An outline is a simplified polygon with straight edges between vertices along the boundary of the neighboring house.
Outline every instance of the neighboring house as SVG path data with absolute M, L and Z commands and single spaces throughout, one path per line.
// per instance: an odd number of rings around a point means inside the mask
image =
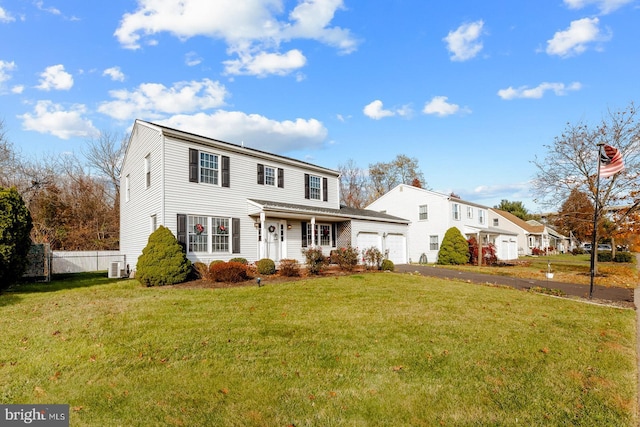
M 456 226 L 467 239 L 474 237 L 485 246 L 490 243 L 496 246 L 496 254 L 499 260 L 508 260 L 517 259 L 516 233 L 496 227 L 491 226 L 488 217 L 488 207 L 466 201 L 444 194 L 407 185 L 400 184 L 369 205 L 367 209 L 409 219 L 408 246 L 408 256 L 410 262 L 424 262 L 424 256 L 427 262 L 435 262 L 444 236 L 447 230 L 452 227 Z
M 550 227 L 534 220 L 525 221 L 509 212 L 504 211 L 492 208 L 489 212 L 489 217 L 492 225 L 504 229 L 517 233 L 518 255 L 531 255 L 539 251 L 546 251 L 550 248 L 561 253 L 569 252 L 571 244 L 569 239 Z
M 395 263 L 406 263 L 406 234 L 408 221 L 387 214 L 341 207 L 339 201 L 339 172 L 290 158 L 173 129 L 136 119 L 133 127 L 121 170 L 120 231 L 120 251 L 125 257 L 126 263 L 133 271 L 150 234 L 160 225 L 168 227 L 184 246 L 189 260 L 204 262 L 242 257 L 252 262 L 262 258 L 270 258 L 277 262 L 286 258 L 304 262 L 303 247 L 319 246 L 327 256 L 331 249 L 351 245 L 360 249 L 375 245 Z

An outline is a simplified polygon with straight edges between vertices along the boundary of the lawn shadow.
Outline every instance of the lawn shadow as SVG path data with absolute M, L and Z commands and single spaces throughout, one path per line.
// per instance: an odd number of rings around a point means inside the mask
M 12 294 L 17 295 L 27 293 L 56 292 L 56 291 L 104 285 L 124 280 L 119 278 L 116 279 L 108 278 L 106 270 L 96 272 L 70 273 L 57 274 L 53 275 L 50 282 L 27 282 L 16 285 L 10 288 L 5 292 L 4 296 Z

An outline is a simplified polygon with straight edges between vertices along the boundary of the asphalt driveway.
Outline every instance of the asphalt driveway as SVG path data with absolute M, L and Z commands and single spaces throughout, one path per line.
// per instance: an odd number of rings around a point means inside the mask
M 527 279 L 478 273 L 459 271 L 425 265 L 407 264 L 395 265 L 395 271 L 406 273 L 413 273 L 417 272 L 421 275 L 440 278 L 468 281 L 473 283 L 509 286 L 516 289 L 527 290 L 533 287 L 540 287 L 560 290 L 568 296 L 578 297 L 588 299 L 589 297 L 589 286 L 585 285 L 570 283 L 565 283 L 552 280 L 545 280 Z M 608 301 L 632 306 L 634 302 L 634 289 L 628 289 L 609 287 L 594 285 L 593 299 L 600 301 Z

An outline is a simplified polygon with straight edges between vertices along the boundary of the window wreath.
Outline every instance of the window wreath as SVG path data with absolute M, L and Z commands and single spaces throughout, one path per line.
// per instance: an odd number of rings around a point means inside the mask
M 218 229 L 220 233 L 226 233 L 227 231 L 226 227 L 225 226 L 221 224 L 222 225 L 219 225 Z
M 195 223 L 194 229 L 196 233 L 196 234 L 200 235 L 204 230 L 204 226 L 202 224 L 198 223 L 196 225 Z
M 268 227 L 268 231 L 271 233 L 275 232 L 275 228 L 276 230 L 275 226 L 272 225 Z
M 322 232 L 323 236 L 329 236 L 329 230 L 328 228 L 324 228 Z

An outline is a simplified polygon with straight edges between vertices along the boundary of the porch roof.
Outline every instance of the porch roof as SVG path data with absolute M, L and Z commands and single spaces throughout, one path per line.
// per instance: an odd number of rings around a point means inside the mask
M 277 214 L 283 218 L 302 219 L 307 219 L 312 216 L 328 221 L 342 221 L 350 219 L 354 219 L 404 224 L 409 224 L 408 220 L 376 211 L 363 209 L 359 209 L 342 206 L 338 209 L 311 206 L 270 201 L 251 199 L 247 199 L 248 203 L 254 207 L 268 214 Z

